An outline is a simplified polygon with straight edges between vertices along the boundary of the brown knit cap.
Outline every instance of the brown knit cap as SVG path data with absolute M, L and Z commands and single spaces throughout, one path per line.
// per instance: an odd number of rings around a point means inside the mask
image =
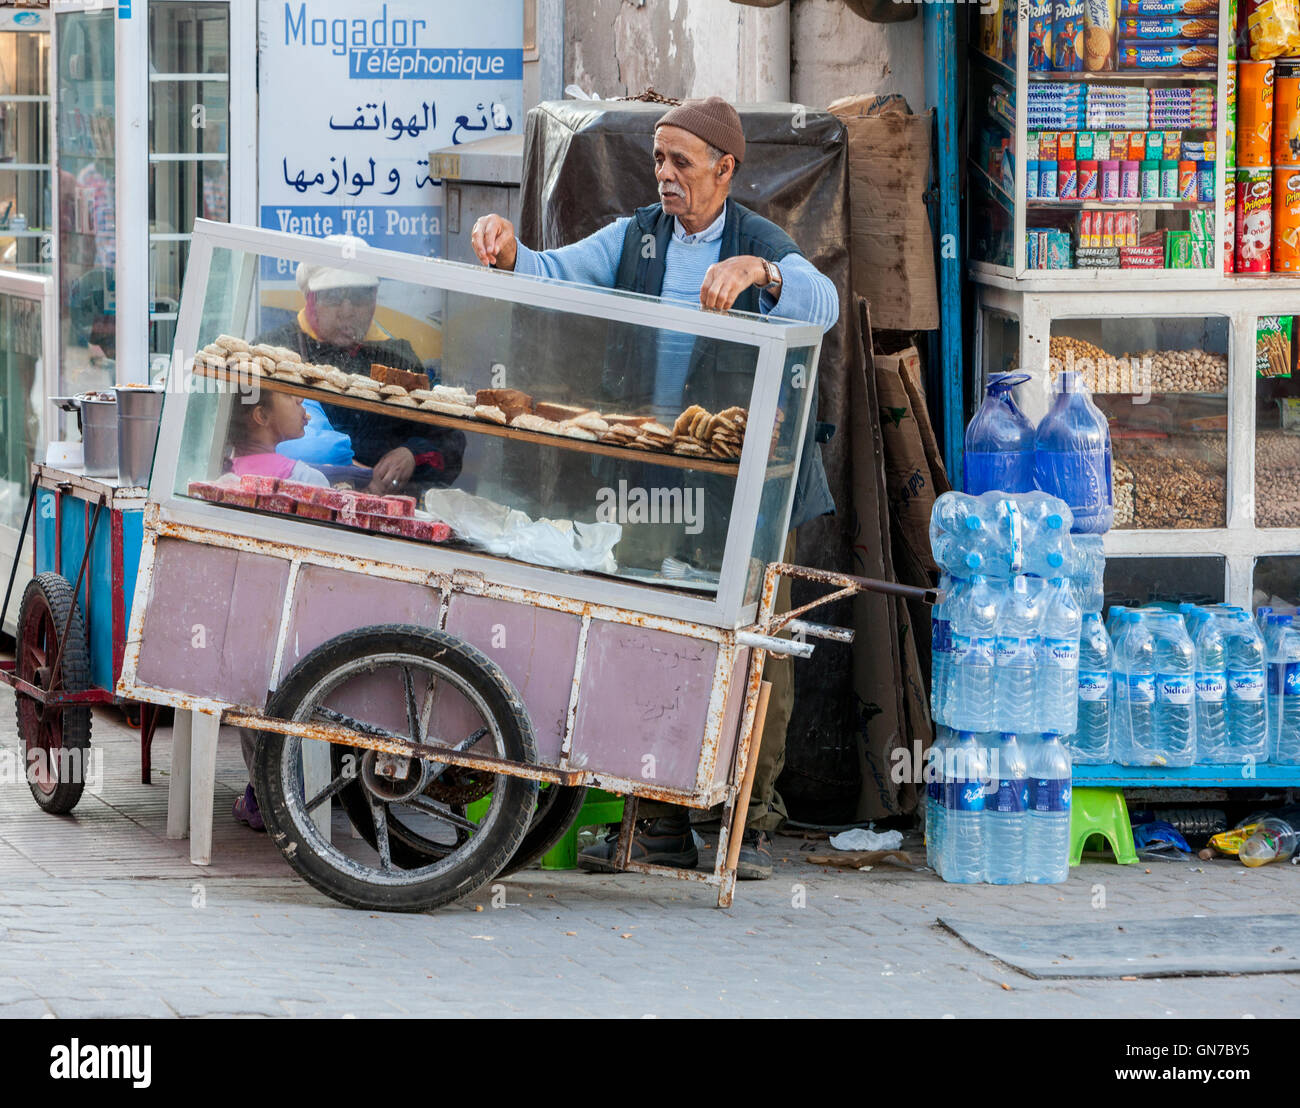
M 678 127 L 695 135 L 725 153 L 733 155 L 737 164 L 743 163 L 745 151 L 745 140 L 740 118 L 735 108 L 721 97 L 711 96 L 701 100 L 688 100 L 670 110 L 656 122 L 655 129 L 665 125 Z

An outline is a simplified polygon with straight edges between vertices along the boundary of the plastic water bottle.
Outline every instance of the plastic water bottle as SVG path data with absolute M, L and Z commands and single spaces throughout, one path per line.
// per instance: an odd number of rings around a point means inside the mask
M 986 391 L 986 397 L 965 431 L 963 471 L 965 492 L 976 495 L 992 490 L 1014 493 L 1030 492 L 1034 487 L 1034 426 L 1016 404 L 1011 392 L 1015 387 L 1032 379 L 1027 373 L 992 377 Z
M 1082 618 L 1079 651 L 1077 720 L 1074 734 L 1067 741 L 1074 764 L 1102 764 L 1111 761 L 1112 644 L 1098 612 L 1088 612 Z
M 1026 881 L 1033 883 L 1061 883 L 1068 877 L 1069 863 L 1070 808 L 1072 787 L 1072 768 L 1068 750 L 1064 748 L 1057 732 L 1043 732 L 1039 741 L 1031 744 L 1028 752 L 1029 774 L 1029 804 L 1026 858 Z
M 1267 617 L 1273 613 L 1272 606 L 1261 606 L 1255 610 L 1255 621 L 1262 634 L 1267 621 Z
M 1098 535 L 1072 535 L 1073 557 L 1069 563 L 1066 575 L 1070 578 L 1072 588 L 1081 611 L 1085 614 L 1100 612 L 1104 606 L 1104 578 L 1106 562 L 1102 537 Z
M 1156 694 L 1154 721 L 1158 765 L 1183 767 L 1195 764 L 1197 753 L 1195 721 L 1194 650 L 1182 617 L 1173 612 L 1163 612 L 1149 617 L 1155 642 Z
M 1207 763 L 1227 762 L 1228 732 L 1227 691 L 1227 656 L 1226 625 L 1221 615 L 1195 610 L 1189 605 L 1183 605 L 1185 619 L 1190 621 L 1194 638 L 1196 727 L 1199 761 Z
M 1265 648 L 1266 712 L 1267 741 L 1271 752 L 1276 753 L 1281 709 L 1280 690 L 1283 675 L 1279 667 L 1279 649 L 1282 630 L 1291 617 L 1269 611 L 1263 618 L 1261 633 Z
M 983 841 L 985 794 L 987 771 L 983 752 L 975 732 L 965 730 L 957 732 L 956 741 L 950 752 L 951 757 L 945 784 L 945 847 L 941 875 L 944 880 L 953 883 L 980 883 L 983 879 L 984 845 Z
M 1016 884 L 1025 882 L 1026 864 L 1026 844 L 1029 794 L 1028 767 L 1015 733 L 1003 732 L 993 751 L 994 756 L 989 767 L 991 786 L 985 798 L 985 880 L 992 884 Z
M 1035 730 L 1036 686 L 1040 652 L 1040 626 L 1044 611 L 1038 596 L 1030 590 L 1028 579 L 1024 575 L 1016 577 L 1004 595 L 998 611 L 996 641 L 994 689 L 995 711 L 993 721 L 995 729 L 1015 732 Z
M 1155 688 L 1155 643 L 1146 621 L 1147 614 L 1139 611 L 1127 611 L 1122 613 L 1114 642 L 1115 676 L 1113 687 L 1114 714 L 1112 727 L 1113 753 L 1117 762 L 1126 765 L 1142 766 L 1158 764 L 1154 728 Z
M 1073 734 L 1077 725 L 1077 703 L 1082 617 L 1066 579 L 1055 578 L 1050 581 L 1044 604 L 1036 719 L 1036 730 L 1056 730 L 1063 734 Z
M 963 580 L 945 574 L 941 580 L 942 599 L 932 607 L 932 646 L 931 707 L 933 718 L 938 724 L 946 724 L 948 720 L 951 673 L 952 643 L 951 613 L 961 588 L 968 584 Z
M 1226 763 L 1265 762 L 1269 757 L 1266 693 L 1266 661 L 1264 640 L 1248 613 L 1239 610 L 1220 614 L 1225 630 L 1226 651 L 1227 737 L 1221 757 Z
M 1273 748 L 1273 761 L 1289 765 L 1300 764 L 1300 628 L 1295 627 L 1290 616 L 1284 616 L 1280 624 L 1275 649 L 1277 690 L 1275 714 L 1277 719 L 1276 738 Z
M 994 712 L 994 660 L 999 596 L 982 575 L 970 578 L 970 587 L 962 592 L 952 610 L 953 647 L 952 651 L 949 711 L 949 726 L 962 731 L 991 731 Z
M 1103 534 L 1110 529 L 1113 517 L 1110 434 L 1106 419 L 1097 408 L 1077 372 L 1065 371 L 1060 374 L 1061 390 L 1056 396 L 1052 407 L 1037 428 L 1035 440 L 1035 481 L 1038 488 L 1064 500 L 1073 513 L 1073 532 Z
M 1293 855 L 1300 844 L 1300 835 L 1288 821 L 1273 817 L 1269 817 L 1260 821 L 1255 830 L 1242 846 L 1238 856 L 1244 865 L 1254 868 L 1276 861 L 1285 861 Z
M 927 752 L 925 772 L 927 802 L 925 831 L 926 863 L 937 873 L 941 871 L 945 829 L 945 761 L 954 743 L 953 732 L 945 726 L 940 725 L 937 729 L 936 738 Z

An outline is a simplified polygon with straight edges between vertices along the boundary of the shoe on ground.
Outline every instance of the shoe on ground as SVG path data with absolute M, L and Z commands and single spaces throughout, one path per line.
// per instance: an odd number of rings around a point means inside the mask
M 684 813 L 680 816 L 665 816 L 654 820 L 638 821 L 633 836 L 630 861 L 645 864 L 661 865 L 694 870 L 698 863 L 698 853 L 691 830 L 688 815 Z M 596 872 L 618 872 L 613 862 L 617 847 L 618 832 L 609 832 L 604 840 L 584 849 L 576 858 L 579 869 Z
M 253 830 L 259 832 L 265 832 L 265 826 L 259 810 L 251 784 L 246 787 L 245 794 L 234 803 L 233 814 L 236 820 L 246 824 Z
M 773 874 L 772 841 L 767 832 L 758 830 L 746 830 L 743 835 L 737 863 L 737 878 L 741 880 L 760 880 L 770 878 Z

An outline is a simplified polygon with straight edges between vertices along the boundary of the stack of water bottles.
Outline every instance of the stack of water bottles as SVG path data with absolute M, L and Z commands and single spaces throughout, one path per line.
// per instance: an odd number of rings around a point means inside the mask
M 1125 765 L 1173 767 L 1207 764 L 1300 763 L 1300 628 L 1293 626 L 1293 616 L 1261 608 L 1255 615 L 1228 604 L 1201 606 L 1182 604 L 1178 613 L 1160 608 L 1111 608 L 1109 619 L 1114 641 L 1115 697 L 1115 760 Z
M 926 847 L 930 863 L 947 882 L 1063 882 L 1068 872 L 1070 754 L 1061 737 L 1075 732 L 1082 619 L 1080 596 L 1089 600 L 1102 589 L 1096 548 L 1071 539 L 1072 512 L 1061 500 L 1043 493 L 1009 494 L 989 492 L 977 497 L 950 492 L 937 500 L 931 519 L 932 550 L 943 571 L 943 597 L 932 613 L 932 710 L 940 731 L 927 768 Z

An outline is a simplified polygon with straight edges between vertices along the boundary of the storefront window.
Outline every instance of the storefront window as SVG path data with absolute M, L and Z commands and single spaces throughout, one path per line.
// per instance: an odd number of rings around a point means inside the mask
M 1294 320 L 1292 316 L 1268 316 L 1257 319 L 1255 372 L 1256 383 L 1255 511 L 1257 527 L 1300 528 L 1300 382 L 1295 373 Z
M 214 2 L 187 3 L 169 2 L 150 4 L 150 193 L 149 216 L 150 250 L 150 353 L 155 362 L 169 358 L 174 343 L 176 316 L 194 219 L 229 220 L 229 6 Z
M 61 393 L 70 394 L 108 387 L 114 383 L 116 354 L 115 87 L 114 10 L 66 12 L 58 16 L 58 90 L 57 167 L 60 202 L 59 240 L 61 351 Z
M 1156 603 L 1176 606 L 1184 602 L 1199 604 L 1222 603 L 1225 598 L 1225 559 L 1217 557 L 1111 557 L 1107 559 L 1104 582 L 1106 606 L 1118 605 L 1133 607 Z
M 0 332 L 6 339 L 0 346 L 0 527 L 16 530 L 21 527 L 29 485 L 31 464 L 40 458 L 45 442 L 40 416 L 44 403 L 44 382 L 42 378 L 42 301 L 13 295 L 0 289 Z
M 1287 611 L 1300 608 L 1300 556 L 1273 556 L 1259 558 L 1256 562 L 1254 574 L 1252 607 L 1269 606 L 1276 611 Z
M 49 34 L 45 32 L 0 32 L 0 263 L 32 271 L 46 266 L 51 256 L 48 246 L 51 225 L 50 104 L 48 77 Z
M 1212 528 L 1225 526 L 1227 506 L 1227 401 L 1229 326 L 1225 317 L 1138 318 L 1116 317 L 1056 320 L 1052 325 L 1048 368 L 1053 380 L 1062 370 L 1077 370 L 1092 390 L 1095 402 L 1109 421 L 1112 441 L 1116 529 L 1151 529 Z

